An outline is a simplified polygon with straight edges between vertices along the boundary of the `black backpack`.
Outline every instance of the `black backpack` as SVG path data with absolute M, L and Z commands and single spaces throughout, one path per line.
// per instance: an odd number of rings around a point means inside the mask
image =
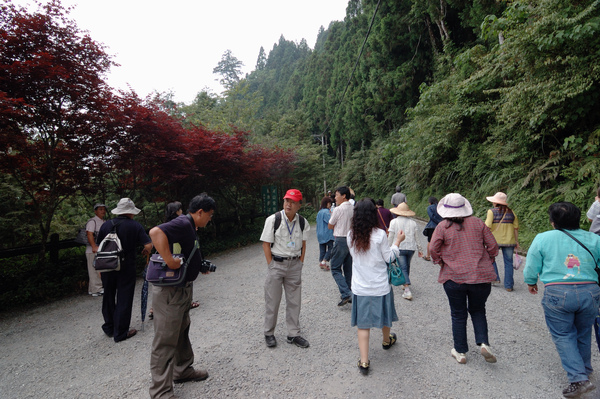
M 274 229 L 274 234 L 280 226 L 282 221 L 281 211 L 279 211 L 275 214 Z M 299 224 L 302 232 L 304 231 L 306 220 L 303 216 L 299 215 Z M 271 243 L 271 247 L 273 247 L 274 243 Z

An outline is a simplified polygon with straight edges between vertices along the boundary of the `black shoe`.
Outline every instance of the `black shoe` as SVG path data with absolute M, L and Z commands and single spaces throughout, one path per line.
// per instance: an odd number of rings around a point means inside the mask
M 267 347 L 275 347 L 277 344 L 276 337 L 275 339 L 274 335 L 265 335 L 265 339 Z
M 352 301 L 351 297 L 345 297 L 347 298 L 343 298 L 338 304 L 338 306 L 343 306 L 348 303 L 352 303 Z
M 389 341 L 388 343 L 384 342 L 382 344 L 383 349 L 386 350 L 390 348 L 395 344 L 397 340 L 397 336 L 395 333 L 391 333 L 389 336 Z
M 309 342 L 300 336 L 292 337 L 287 336 L 287 342 L 291 344 L 294 344 L 299 347 L 304 348 L 308 348 L 309 346 Z
M 358 365 L 359 371 L 360 371 L 362 375 L 368 375 L 369 372 L 370 360 L 365 363 L 362 363 L 359 358 Z
M 582 381 L 571 383 L 568 387 L 563 390 L 563 396 L 569 398 L 574 397 L 572 398 L 577 398 L 584 393 L 595 389 L 596 387 L 588 380 L 584 380 L 586 381 Z

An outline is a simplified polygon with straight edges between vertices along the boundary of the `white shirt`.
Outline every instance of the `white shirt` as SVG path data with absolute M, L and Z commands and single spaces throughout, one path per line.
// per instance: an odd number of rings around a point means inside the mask
M 100 229 L 100 228 L 105 221 L 101 219 L 96 215 L 94 217 L 89 220 L 88 221 L 86 225 L 86 232 L 90 232 L 94 233 L 94 235 L 96 238 Z M 88 241 L 86 244 L 86 253 L 93 253 L 92 248 Z
M 404 241 L 400 243 L 399 248 L 401 250 L 418 250 L 418 252 L 422 252 L 421 246 L 417 238 L 417 226 L 416 222 L 408 217 L 398 216 L 391 221 L 389 228 L 388 242 L 391 246 L 395 239 L 397 232 L 401 230 L 405 233 L 406 237 Z
M 286 257 L 293 256 L 301 256 L 303 241 L 307 240 L 310 227 L 308 221 L 305 221 L 304 231 L 302 231 L 299 221 L 300 215 L 296 214 L 293 220 L 290 222 L 284 212 L 280 211 L 282 218 L 279 228 L 274 232 L 275 213 L 265 220 L 265 224 L 260 239 L 262 242 L 274 243 L 271 249 L 273 255 Z
M 334 225 L 333 234 L 336 237 L 346 237 L 350 230 L 352 215 L 353 217 L 354 208 L 349 201 L 345 201 L 334 209 L 328 224 Z
M 388 279 L 388 270 L 387 263 L 393 255 L 393 253 L 398 254 L 398 247 L 394 245 L 388 247 L 387 237 L 385 231 L 378 228 L 374 228 L 371 234 L 369 250 L 362 252 L 356 252 L 352 244 L 352 233 L 348 232 L 347 239 L 348 247 L 353 260 L 351 289 L 353 294 L 363 296 L 382 296 L 387 295 L 390 291 L 390 285 Z

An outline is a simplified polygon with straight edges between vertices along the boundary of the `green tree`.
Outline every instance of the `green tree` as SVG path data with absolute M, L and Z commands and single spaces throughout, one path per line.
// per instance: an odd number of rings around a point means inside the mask
M 239 82 L 241 73 L 242 73 L 241 68 L 244 64 L 240 61 L 232 54 L 231 50 L 226 50 L 221 59 L 217 65 L 213 70 L 213 73 L 221 75 L 220 84 L 227 90 L 231 89 L 235 84 Z

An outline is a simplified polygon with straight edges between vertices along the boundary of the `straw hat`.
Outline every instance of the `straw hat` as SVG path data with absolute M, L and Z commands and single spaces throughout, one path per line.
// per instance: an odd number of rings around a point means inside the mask
M 409 217 L 411 216 L 415 216 L 415 212 L 410 210 L 408 205 L 404 202 L 400 204 L 397 207 L 390 209 L 390 212 L 396 215 Z
M 444 218 L 448 218 L 463 217 L 471 216 L 473 212 L 470 202 L 465 198 L 461 195 L 457 193 L 450 193 L 443 197 L 439 202 L 437 206 L 437 211 L 440 216 Z
M 497 192 L 493 197 L 486 197 L 487 200 L 493 203 L 499 204 L 503 205 L 508 206 L 507 201 L 507 196 L 505 193 L 501 192 Z
M 118 215 L 129 214 L 137 215 L 137 214 L 142 211 L 140 209 L 136 208 L 132 200 L 128 198 L 122 198 L 118 203 L 117 207 L 115 209 L 111 210 L 111 213 Z

